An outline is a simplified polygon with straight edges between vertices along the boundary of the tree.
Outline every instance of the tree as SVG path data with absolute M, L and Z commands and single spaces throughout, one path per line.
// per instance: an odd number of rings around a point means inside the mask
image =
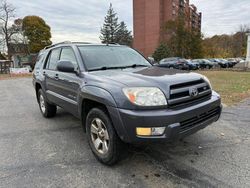
M 169 48 L 166 44 L 162 42 L 157 48 L 153 54 L 153 58 L 156 59 L 154 60 L 158 62 L 163 59 L 171 56 L 171 53 Z
M 242 57 L 246 55 L 247 42 L 247 38 L 246 34 L 249 30 L 249 26 L 240 26 L 239 30 L 234 34 L 230 35 L 222 34 L 224 35 L 216 35 L 210 38 L 206 38 L 202 43 L 203 43 L 204 55 L 207 57 L 219 57 L 223 58 L 238 57 Z
M 189 47 L 190 51 L 189 52 L 189 56 L 194 59 L 204 58 L 203 57 L 203 48 L 202 44 L 203 38 L 202 34 L 198 31 L 192 30 L 194 31 L 189 31 L 190 39 L 191 39 L 190 42 Z
M 116 37 L 116 33 L 117 33 L 119 27 L 117 13 L 116 14 L 113 8 L 111 3 L 110 6 L 107 12 L 107 14 L 104 20 L 104 23 L 102 28 L 101 29 L 101 34 L 100 38 L 102 43 L 117 43 Z
M 31 53 L 37 53 L 42 49 L 47 46 L 52 44 L 51 40 L 51 33 L 50 28 L 42 18 L 38 16 L 26 16 L 23 20 L 22 29 L 25 37 L 26 35 L 26 38 L 27 36 L 29 49 Z
M 21 43 L 26 44 L 27 42 L 24 35 L 22 30 L 22 26 L 23 20 L 20 18 L 14 20 L 14 24 L 11 26 L 15 28 L 17 32 L 12 35 L 11 39 L 11 43 L 19 44 Z
M 185 17 L 181 16 L 179 16 L 176 20 L 172 20 L 167 22 L 163 28 L 162 35 L 162 40 L 166 42 L 171 51 L 173 56 L 175 56 L 187 58 L 198 58 L 203 56 L 202 45 L 202 36 L 199 30 L 192 29 L 186 26 Z
M 0 33 L 3 37 L 2 36 L 3 40 L 1 43 L 5 43 L 3 44 L 6 45 L 7 49 L 8 57 L 10 60 L 9 48 L 12 36 L 17 33 L 20 32 L 21 28 L 15 22 L 14 24 L 10 26 L 10 23 L 13 18 L 14 20 L 15 14 L 14 16 L 15 11 L 15 7 L 14 7 L 5 0 L 4 0 L 1 2 L 0 9 Z
M 133 40 L 132 36 L 131 31 L 128 30 L 126 25 L 124 21 L 122 21 L 119 25 L 116 33 L 115 34 L 115 39 L 116 43 L 118 43 L 122 45 L 132 46 L 132 38 Z

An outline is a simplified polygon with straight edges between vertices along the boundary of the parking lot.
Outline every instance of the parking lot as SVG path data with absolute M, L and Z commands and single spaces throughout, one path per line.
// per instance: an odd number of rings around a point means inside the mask
M 39 110 L 30 78 L 18 78 L 20 79 L 4 80 L 0 81 L 0 187 L 123 187 L 250 187 L 250 99 L 245 101 L 233 107 L 224 108 L 221 120 L 194 135 L 176 143 L 160 143 L 137 147 L 131 146 L 125 159 L 113 167 L 107 167 L 97 162 L 88 146 L 86 138 L 80 125 L 80 121 L 60 108 L 56 117 L 51 119 L 44 119 Z

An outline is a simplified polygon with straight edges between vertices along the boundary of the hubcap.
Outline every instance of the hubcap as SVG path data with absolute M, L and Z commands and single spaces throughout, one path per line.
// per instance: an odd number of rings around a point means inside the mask
M 101 154 L 106 154 L 108 151 L 110 142 L 109 141 L 109 135 L 106 127 L 102 120 L 98 118 L 96 118 L 92 121 L 91 126 L 91 139 L 94 146 L 97 151 Z
M 46 113 L 45 112 L 46 109 L 45 104 L 44 98 L 41 94 L 39 98 L 40 106 L 42 113 Z

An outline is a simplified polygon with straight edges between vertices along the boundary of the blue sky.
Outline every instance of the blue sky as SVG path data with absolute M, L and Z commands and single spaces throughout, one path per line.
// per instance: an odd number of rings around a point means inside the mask
M 16 7 L 16 17 L 23 17 L 27 15 L 37 15 L 42 17 L 51 26 L 52 32 L 52 41 L 55 42 L 67 40 L 76 41 L 80 41 L 99 42 L 99 32 L 101 27 L 110 2 L 112 3 L 115 10 L 118 14 L 120 20 L 124 20 L 128 24 L 129 29 L 133 30 L 132 5 L 132 0 L 53 0 L 47 1 L 45 0 L 7 0 Z M 235 32 L 239 27 L 239 25 L 244 24 L 250 25 L 250 0 L 242 0 L 238 1 L 232 0 L 190 0 L 190 3 L 194 3 L 203 14 L 202 31 L 205 36 L 211 36 L 217 34 L 221 34 L 225 33 L 229 34 Z

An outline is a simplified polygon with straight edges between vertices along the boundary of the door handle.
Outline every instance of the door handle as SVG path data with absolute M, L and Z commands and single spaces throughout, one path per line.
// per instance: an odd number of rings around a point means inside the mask
M 43 75 L 46 75 L 46 73 L 47 72 L 43 71 Z
M 58 73 L 57 75 L 56 73 L 54 78 L 57 80 L 59 79 Z

